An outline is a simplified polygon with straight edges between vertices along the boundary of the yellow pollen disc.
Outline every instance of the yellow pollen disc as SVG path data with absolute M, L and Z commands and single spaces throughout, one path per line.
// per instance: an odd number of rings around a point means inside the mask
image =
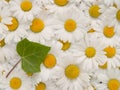
M 95 56 L 96 52 L 95 48 L 93 47 L 88 47 L 87 49 L 86 47 L 85 54 L 88 58 L 91 58 Z
M 90 16 L 94 18 L 98 18 L 99 17 L 101 13 L 99 12 L 99 8 L 100 9 L 98 5 L 94 5 L 89 8 L 89 12 Z
M 32 3 L 28 0 L 23 0 L 25 1 L 21 2 L 21 9 L 24 11 L 30 11 L 32 8 Z
M 19 23 L 17 19 L 13 17 L 12 20 L 12 24 L 8 25 L 7 26 L 10 32 L 11 31 L 15 31 L 18 27 Z
M 44 61 L 44 65 L 48 68 L 53 68 L 56 64 L 56 57 L 52 54 L 48 54 L 45 59 Z
M 116 18 L 119 22 L 120 20 L 120 10 L 118 10 L 116 14 Z
M 71 19 L 69 19 L 65 22 L 64 27 L 66 31 L 71 32 L 75 31 L 75 30 L 77 27 L 77 25 L 75 21 Z
M 65 74 L 67 78 L 71 79 L 75 79 L 79 76 L 80 72 L 80 70 L 78 66 L 74 65 L 70 64 L 72 65 L 68 65 L 65 69 Z
M 11 0 L 6 0 L 4 1 L 9 2 Z
M 108 26 L 104 27 L 104 29 L 103 34 L 108 38 L 110 38 L 114 36 L 115 32 L 114 31 L 114 27 L 109 27 Z
M 90 29 L 87 33 L 92 33 L 96 31 L 94 29 Z
M 59 6 L 64 6 L 68 4 L 68 0 L 54 0 L 54 3 Z
M 98 66 L 102 69 L 107 69 L 107 61 L 105 64 L 101 65 Z
M 36 18 L 32 21 L 32 25 L 30 27 L 31 31 L 35 33 L 41 32 L 44 28 L 44 22 L 40 19 Z
M 42 82 L 41 82 L 36 86 L 36 90 L 46 90 L 46 84 Z
M 0 47 L 1 47 L 5 46 L 5 42 L 3 38 L 1 41 L 0 39 Z
M 111 58 L 115 56 L 116 54 L 116 49 L 113 47 L 109 46 L 107 47 L 103 50 L 107 53 L 105 55 L 109 58 Z
M 13 77 L 10 81 L 10 87 L 13 89 L 19 89 L 20 88 L 22 84 L 21 79 L 17 77 Z
M 120 86 L 120 82 L 116 79 L 112 79 L 108 81 L 108 86 L 109 90 L 119 90 Z
M 63 45 L 61 49 L 64 51 L 68 50 L 70 48 L 71 44 L 71 43 L 67 41 L 65 42 L 64 42 L 61 40 L 59 40 Z
M 117 6 L 114 2 L 113 7 L 117 8 Z

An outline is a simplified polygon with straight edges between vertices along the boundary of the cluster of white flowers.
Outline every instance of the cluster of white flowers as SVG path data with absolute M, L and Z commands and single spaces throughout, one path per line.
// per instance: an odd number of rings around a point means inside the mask
M 0 90 L 120 90 L 120 69 L 119 71 L 120 65 L 120 0 L 0 0 Z M 18 42 L 25 38 L 31 41 L 46 45 L 52 47 L 49 53 L 40 67 L 41 68 L 41 72 L 33 74 L 24 72 L 21 67 L 21 63 L 15 68 L 8 78 L 5 78 L 7 74 L 20 58 L 16 51 L 16 46 Z

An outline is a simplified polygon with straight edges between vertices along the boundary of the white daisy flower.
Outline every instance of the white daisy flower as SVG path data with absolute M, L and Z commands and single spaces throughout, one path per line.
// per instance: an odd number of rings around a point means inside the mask
M 91 70 L 99 68 L 98 67 L 98 65 L 102 65 L 105 64 L 106 60 L 106 56 L 104 55 L 105 53 L 103 50 L 105 46 L 103 46 L 105 45 L 101 43 L 100 40 L 99 40 L 95 37 L 92 36 L 92 37 L 87 36 L 83 39 L 79 41 L 81 42 L 76 43 L 74 46 L 75 50 L 74 48 L 74 55 L 78 56 L 79 57 L 79 61 L 82 63 L 83 69 L 87 70 Z
M 10 76 L 6 78 L 5 76 L 4 78 L 4 82 L 3 80 L 1 84 L 5 86 L 5 87 L 0 90 L 34 90 L 33 85 L 32 87 L 31 79 L 28 78 L 22 70 L 17 70 L 13 69 L 15 70 L 9 75 Z
M 58 88 L 62 88 L 59 90 L 84 90 L 86 86 L 87 87 L 89 84 L 89 80 L 90 78 L 87 72 L 81 68 L 80 62 L 79 64 L 78 61 L 76 58 L 77 57 L 75 57 L 70 54 L 69 54 L 65 56 L 60 58 L 59 62 L 57 66 L 52 74 L 53 81 L 54 79 L 55 81 L 55 82 L 58 87 Z
M 50 81 L 52 80 L 48 81 L 42 81 L 36 84 L 35 86 L 35 90 L 60 90 L 60 88 L 59 88 L 55 85 L 54 81 Z
M 34 0 L 19 0 L 15 1 L 17 0 L 13 0 L 9 2 L 10 4 L 10 8 L 8 8 L 12 11 L 10 12 L 13 12 L 13 15 L 18 18 L 18 19 L 26 22 L 30 20 L 31 21 L 34 17 L 40 10 L 39 6 L 34 3 Z
M 119 62 L 120 57 L 120 53 L 118 52 L 120 52 L 120 48 L 119 45 L 117 45 L 111 46 L 109 45 L 104 48 L 105 56 L 107 56 L 107 67 L 110 68 L 115 68 L 120 66 L 120 60 Z
M 70 41 L 68 42 L 73 42 L 77 40 L 79 40 L 83 37 L 83 33 L 84 29 L 83 29 L 86 25 L 87 22 L 85 21 L 87 21 L 82 12 L 79 12 L 77 8 L 73 7 L 70 7 L 70 8 L 63 10 L 62 10 L 57 13 L 56 13 L 54 22 L 54 26 L 55 30 L 56 38 L 65 41 L 63 42 Z
M 111 25 L 111 22 L 106 22 L 108 21 L 105 22 L 104 20 L 101 24 L 101 22 L 96 22 L 98 23 L 94 24 L 94 27 L 93 27 L 98 36 L 98 37 L 101 41 L 103 44 L 108 45 L 114 46 L 115 45 L 119 43 L 120 42 L 119 37 L 117 33 L 118 30 L 115 25 Z
M 8 43 L 12 43 L 20 41 L 22 38 L 26 37 L 27 33 L 26 31 L 29 25 L 25 24 L 26 23 L 21 23 L 16 17 L 12 17 L 12 24 L 9 24 L 5 25 L 9 28 L 8 29 L 6 32 L 5 42 Z
M 54 33 L 53 29 L 51 25 L 52 25 L 52 20 L 50 18 L 52 17 L 49 17 L 47 12 L 41 12 L 38 16 L 33 19 L 30 26 L 29 25 L 29 29 L 26 31 L 28 31 L 28 35 L 27 38 L 32 41 L 41 42 L 45 42 L 47 40 L 52 40 L 50 39 L 54 37 Z
M 11 0 L 0 0 L 0 8 L 4 8 L 4 7 L 8 6 L 8 2 Z
M 86 5 L 83 7 L 85 9 L 83 10 L 86 17 L 89 21 L 89 23 L 93 24 L 93 25 L 97 22 L 101 21 L 102 16 L 103 17 L 102 13 L 103 14 L 107 8 L 103 3 L 99 2 L 99 0 L 91 0 L 93 1 L 89 0 L 86 0 L 84 1 Z M 78 9 L 81 9 L 81 5 L 80 8 Z
M 96 89 L 97 90 L 120 90 L 120 79 L 119 74 L 120 76 L 120 71 L 117 69 L 109 69 L 111 70 L 106 70 L 106 72 L 100 73 L 102 72 L 97 72 L 96 76 L 97 74 L 96 78 L 97 77 L 95 81 L 94 80 L 94 85 Z

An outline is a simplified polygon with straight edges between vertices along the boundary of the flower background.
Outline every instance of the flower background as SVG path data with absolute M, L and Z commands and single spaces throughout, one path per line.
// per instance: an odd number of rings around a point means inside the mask
M 120 90 L 120 56 L 120 0 L 0 0 L 0 90 Z M 44 61 L 41 65 L 41 72 L 37 73 L 27 73 L 22 70 L 21 66 L 21 62 L 17 65 L 11 74 L 6 79 L 6 76 L 13 66 L 19 61 L 20 57 L 16 51 L 16 46 L 19 41 L 25 38 L 31 41 L 39 43 L 51 47 L 51 49 Z

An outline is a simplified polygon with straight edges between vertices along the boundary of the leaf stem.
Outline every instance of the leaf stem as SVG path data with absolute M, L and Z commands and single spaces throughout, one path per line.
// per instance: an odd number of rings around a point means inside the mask
M 6 76 L 6 79 L 8 77 L 18 64 L 20 63 L 21 59 L 13 66 L 13 67 L 8 73 Z

